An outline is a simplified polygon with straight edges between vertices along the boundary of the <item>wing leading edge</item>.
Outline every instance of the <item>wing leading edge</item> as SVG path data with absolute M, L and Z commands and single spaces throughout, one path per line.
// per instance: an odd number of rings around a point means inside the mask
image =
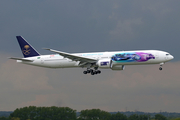
M 71 59 L 73 61 L 80 61 L 79 65 L 82 66 L 93 63 L 96 63 L 97 61 L 97 59 L 90 58 L 79 56 L 72 54 L 68 53 L 55 50 L 47 48 L 43 48 L 46 50 L 48 50 L 56 53 L 64 57 L 65 58 Z

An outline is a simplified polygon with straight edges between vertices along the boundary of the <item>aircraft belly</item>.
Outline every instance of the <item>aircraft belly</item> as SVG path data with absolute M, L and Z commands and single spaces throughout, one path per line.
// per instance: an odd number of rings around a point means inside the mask
M 121 65 L 137 65 L 150 64 L 159 64 L 160 62 L 161 61 L 153 60 L 148 60 L 150 61 L 138 62 L 114 62 L 114 64 Z
M 21 60 L 21 63 L 30 65 L 42 67 L 51 68 L 65 68 L 74 67 L 78 67 L 78 62 L 73 61 L 69 61 L 65 59 L 60 59 L 54 60 L 50 59 L 46 60 L 41 59 L 37 60 L 36 60 L 32 62 L 22 62 Z
M 61 62 L 61 67 L 65 68 L 74 67 L 78 67 L 76 63 L 78 62 L 72 61 L 64 61 L 66 62 Z
M 76 64 L 76 62 L 72 61 L 74 62 L 70 62 L 64 59 L 59 59 L 61 60 L 56 60 L 46 61 L 44 62 L 44 66 L 54 68 L 60 68 L 73 67 L 77 67 Z

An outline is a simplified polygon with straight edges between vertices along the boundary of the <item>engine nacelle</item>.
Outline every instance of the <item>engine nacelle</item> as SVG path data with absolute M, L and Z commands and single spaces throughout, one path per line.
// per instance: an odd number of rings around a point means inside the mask
M 109 67 L 113 70 L 124 70 L 125 68 L 125 66 L 123 65 L 112 65 Z M 112 64 L 112 63 L 111 62 L 111 64 Z
M 125 66 L 124 65 L 120 65 L 117 63 L 111 60 L 110 63 L 110 68 L 113 70 L 124 70 L 125 68 Z
M 113 70 L 124 70 L 125 68 L 125 66 L 123 65 L 119 65 L 115 63 L 110 59 L 101 59 L 103 60 L 99 60 L 96 64 L 99 68 L 109 68 Z
M 96 64 L 99 68 L 110 68 L 111 60 L 112 59 L 101 59 L 103 60 L 99 60 Z

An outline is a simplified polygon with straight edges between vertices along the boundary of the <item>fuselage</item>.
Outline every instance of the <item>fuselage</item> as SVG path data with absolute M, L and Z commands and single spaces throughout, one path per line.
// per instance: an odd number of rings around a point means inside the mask
M 174 57 L 167 52 L 156 50 L 140 50 L 136 51 L 121 51 L 105 52 L 101 52 L 83 53 L 75 53 L 71 55 L 81 56 L 80 57 L 92 58 L 97 60 L 97 63 L 93 65 L 96 66 L 100 68 L 110 68 L 109 64 L 111 63 L 109 62 L 113 62 L 114 65 L 134 65 L 153 64 L 158 64 L 167 62 L 173 59 Z M 71 59 L 66 58 L 58 54 L 52 54 L 50 55 L 43 55 L 31 57 L 24 58 L 28 60 L 32 60 L 32 62 L 22 61 L 23 60 L 18 60 L 16 61 L 24 64 L 27 64 L 41 67 L 54 68 L 63 68 L 82 67 L 79 65 L 80 61 L 74 61 Z
M 174 57 L 167 52 L 158 50 L 146 50 L 126 51 L 122 51 L 102 52 L 80 53 L 68 53 L 48 48 L 45 48 L 45 50 L 48 50 L 55 53 L 56 54 L 46 55 L 42 55 L 21 36 L 16 36 L 17 39 L 24 58 L 14 57 L 10 57 L 10 59 L 17 60 L 17 62 L 30 65 L 49 68 L 70 68 L 77 67 L 86 68 L 86 70 L 82 72 L 85 74 L 89 74 L 93 75 L 102 73 L 99 69 L 123 70 L 125 69 L 125 65 L 136 65 L 155 64 L 160 64 L 159 70 L 162 70 L 162 66 L 164 63 L 169 61 L 173 59 Z

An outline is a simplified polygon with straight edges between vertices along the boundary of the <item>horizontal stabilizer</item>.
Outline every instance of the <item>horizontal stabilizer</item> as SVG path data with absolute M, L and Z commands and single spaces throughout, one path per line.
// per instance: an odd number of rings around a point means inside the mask
M 9 59 L 20 60 L 27 62 L 33 62 L 33 60 L 32 60 L 21 58 L 10 57 Z

